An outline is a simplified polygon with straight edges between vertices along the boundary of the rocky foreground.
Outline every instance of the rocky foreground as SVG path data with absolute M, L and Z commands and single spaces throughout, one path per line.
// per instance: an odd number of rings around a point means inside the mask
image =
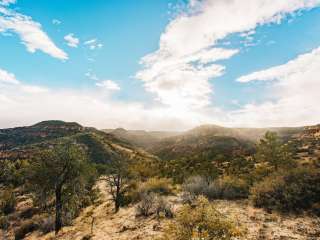
M 106 186 L 102 181 L 97 185 L 101 191 L 98 203 L 93 206 L 87 207 L 74 222 L 73 226 L 63 228 L 63 229 L 56 238 L 53 233 L 41 236 L 39 232 L 35 232 L 25 238 L 29 240 L 50 240 L 48 239 L 75 240 L 89 239 L 96 240 L 135 240 L 139 239 L 147 240 L 156 239 L 161 236 L 169 220 L 165 219 L 158 220 L 154 215 L 147 218 L 136 216 L 135 206 L 131 206 L 121 209 L 117 214 L 113 213 L 112 203 L 109 197 L 106 193 Z M 263 210 L 254 208 L 246 201 L 215 201 L 217 209 L 228 217 L 240 222 L 241 227 L 246 231 L 246 235 L 244 239 L 250 240 L 265 239 L 279 239 L 283 240 L 290 239 L 313 240 L 320 239 L 320 219 L 305 215 L 301 216 L 283 216 L 274 213 L 270 214 Z M 175 210 L 181 206 L 181 200 L 178 196 L 172 196 L 168 199 L 173 205 Z

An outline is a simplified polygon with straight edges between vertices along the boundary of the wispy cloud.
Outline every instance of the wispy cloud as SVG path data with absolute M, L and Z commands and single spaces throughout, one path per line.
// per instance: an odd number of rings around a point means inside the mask
M 112 91 L 116 91 L 120 90 L 120 89 L 119 85 L 115 82 L 111 80 L 102 80 L 104 81 L 97 82 L 96 85 L 97 86 L 104 89 Z
M 53 41 L 49 37 L 42 29 L 42 27 L 40 23 L 34 21 L 31 17 L 18 13 L 15 11 L 0 6 L 0 32 L 11 32 L 15 33 L 20 37 L 21 41 L 26 47 L 29 52 L 33 53 L 39 50 L 55 58 L 59 59 L 64 60 L 68 59 L 68 55 L 64 51 L 57 47 Z M 10 1 L 1 1 L 7 5 Z
M 92 50 L 99 49 L 103 47 L 103 44 L 99 42 L 96 38 L 92 39 L 91 39 L 84 42 L 84 45 L 88 46 L 90 50 Z
M 13 84 L 19 84 L 19 82 L 16 78 L 14 74 L 8 72 L 2 69 L 0 69 L 0 83 Z
M 62 22 L 61 21 L 57 19 L 53 19 L 52 22 L 52 24 L 56 25 L 60 25 Z
M 0 69 L 0 87 L 2 90 L 11 89 L 15 89 L 18 91 L 20 90 L 21 92 L 28 93 L 33 93 L 46 92 L 47 90 L 46 88 L 38 86 L 26 84 L 21 83 L 16 77 L 14 74 L 2 69 Z
M 68 46 L 73 48 L 77 48 L 80 42 L 78 38 L 75 37 L 73 33 L 70 33 L 64 37 L 65 41 L 66 41 Z
M 96 81 L 95 85 L 100 88 L 105 90 L 112 91 L 117 91 L 121 89 L 119 85 L 114 81 L 110 80 L 102 80 L 95 74 L 90 70 L 85 74 L 85 76 L 94 81 Z
M 16 0 L 2 0 L 0 1 L 0 5 L 2 5 L 7 6 L 11 4 L 14 4 L 18 1 Z

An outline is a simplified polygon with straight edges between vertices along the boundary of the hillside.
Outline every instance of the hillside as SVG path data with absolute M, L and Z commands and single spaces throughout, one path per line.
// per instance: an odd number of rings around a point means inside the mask
M 115 129 L 107 129 L 101 130 L 107 133 L 109 133 L 115 136 L 119 139 L 129 142 L 135 146 L 147 149 L 155 145 L 160 141 L 165 138 L 176 136 L 180 134 L 180 132 L 158 131 L 133 130 L 127 130 L 122 128 L 119 128 Z
M 109 164 L 116 155 L 125 156 L 132 160 L 128 177 L 133 182 L 128 182 L 128 191 L 123 197 L 123 205 L 118 213 L 115 213 L 110 188 L 104 174 L 92 182 L 97 195 L 94 201 L 80 209 L 78 214 L 55 237 L 51 227 L 47 232 L 42 229 L 43 221 L 52 221 L 53 212 L 42 212 L 36 202 L 32 200 L 32 193 L 24 192 L 23 183 L 12 181 L 16 185 L 12 190 L 16 198 L 16 208 L 6 216 L 0 216 L 8 221 L 7 231 L 1 230 L 0 224 L 0 237 L 11 239 L 20 230 L 26 230 L 25 239 L 80 239 L 156 239 L 163 234 L 172 217 L 158 217 L 156 208 L 161 203 L 159 199 L 175 214 L 189 201 L 195 201 L 187 198 L 188 194 L 196 194 L 184 187 L 190 177 L 204 177 L 211 188 L 207 188 L 202 194 L 221 194 L 210 198 L 210 202 L 222 213 L 224 218 L 233 219 L 246 233 L 245 239 L 317 239 L 320 233 L 317 229 L 319 225 L 319 218 L 312 214 L 318 211 L 318 191 L 312 188 L 314 184 L 306 183 L 301 189 L 311 186 L 311 190 L 317 194 L 315 198 L 316 204 L 302 214 L 294 211 L 292 216 L 254 206 L 251 198 L 253 183 L 255 174 L 260 175 L 255 170 L 254 156 L 259 139 L 269 130 L 277 131 L 282 143 L 290 143 L 294 158 L 304 165 L 320 168 L 320 125 L 296 128 L 251 129 L 245 128 L 226 128 L 214 125 L 204 125 L 182 133 L 135 131 L 121 129 L 100 131 L 93 128 L 84 127 L 78 124 L 59 121 L 46 121 L 27 127 L 0 130 L 2 136 L 1 140 L 0 161 L 7 162 L 17 170 L 23 165 L 21 159 L 32 164 L 32 157 L 36 152 L 54 147 L 68 140 L 82 147 L 98 172 Z M 151 213 L 145 216 L 137 215 L 138 207 L 144 199 L 150 205 Z M 226 190 L 218 190 L 225 185 L 216 185 L 219 181 L 228 183 Z M 0 192 L 7 187 L 3 181 Z M 310 169 L 310 180 L 315 176 Z M 201 186 L 201 181 L 194 185 Z M 149 183 L 150 190 L 145 190 Z M 299 196 L 306 196 L 303 192 Z
M 215 125 L 202 125 L 178 135 L 162 139 L 147 149 L 152 153 L 164 159 L 170 159 L 201 154 L 211 157 L 215 155 L 222 154 L 229 156 L 233 155 L 234 153 L 241 152 L 246 154 L 254 152 L 255 145 L 264 135 L 268 131 L 276 132 L 281 139 L 285 142 L 291 140 L 297 136 L 302 135 L 307 127 L 301 127 L 291 128 L 287 127 L 279 128 L 228 128 Z
M 7 150 L 21 146 L 30 144 L 37 143 L 47 140 L 68 136 L 85 131 L 85 128 L 77 123 L 69 122 L 69 123 L 61 121 L 44 121 L 31 126 L 13 128 L 7 129 L 0 129 L 0 150 Z
M 16 160 L 29 159 L 34 153 L 34 152 L 40 149 L 45 149 L 51 146 L 58 144 L 61 140 L 72 139 L 85 147 L 91 160 L 96 163 L 103 163 L 107 162 L 111 155 L 112 151 L 120 149 L 123 150 L 137 153 L 144 157 L 149 158 L 151 154 L 148 154 L 142 150 L 138 150 L 129 143 L 123 140 L 119 139 L 115 136 L 92 128 L 84 127 L 77 123 L 58 121 L 44 121 L 31 126 L 30 126 L 7 129 L 0 129 L 0 160 Z

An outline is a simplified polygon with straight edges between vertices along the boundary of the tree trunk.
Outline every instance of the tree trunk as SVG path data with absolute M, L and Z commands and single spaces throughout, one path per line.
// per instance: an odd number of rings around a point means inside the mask
M 117 179 L 116 186 L 116 190 L 115 205 L 115 212 L 117 213 L 119 211 L 120 205 L 120 200 L 121 202 L 120 195 L 120 177 L 118 174 Z
M 57 186 L 55 192 L 56 201 L 55 212 L 56 213 L 55 220 L 55 234 L 57 234 L 61 228 L 62 226 L 61 218 L 62 206 L 61 191 L 62 187 L 61 186 Z

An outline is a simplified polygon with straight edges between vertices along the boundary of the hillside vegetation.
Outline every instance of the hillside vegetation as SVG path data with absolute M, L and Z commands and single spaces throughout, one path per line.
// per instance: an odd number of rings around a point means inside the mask
M 60 121 L 45 121 L 32 126 L 0 130 L 0 223 L 0 238 L 15 239 L 175 239 L 227 239 L 319 239 L 320 193 L 320 125 L 297 128 L 251 129 L 235 129 L 209 125 L 203 126 L 181 133 L 130 131 L 122 129 L 100 131 L 93 128 L 84 127 L 76 123 L 67 123 Z

